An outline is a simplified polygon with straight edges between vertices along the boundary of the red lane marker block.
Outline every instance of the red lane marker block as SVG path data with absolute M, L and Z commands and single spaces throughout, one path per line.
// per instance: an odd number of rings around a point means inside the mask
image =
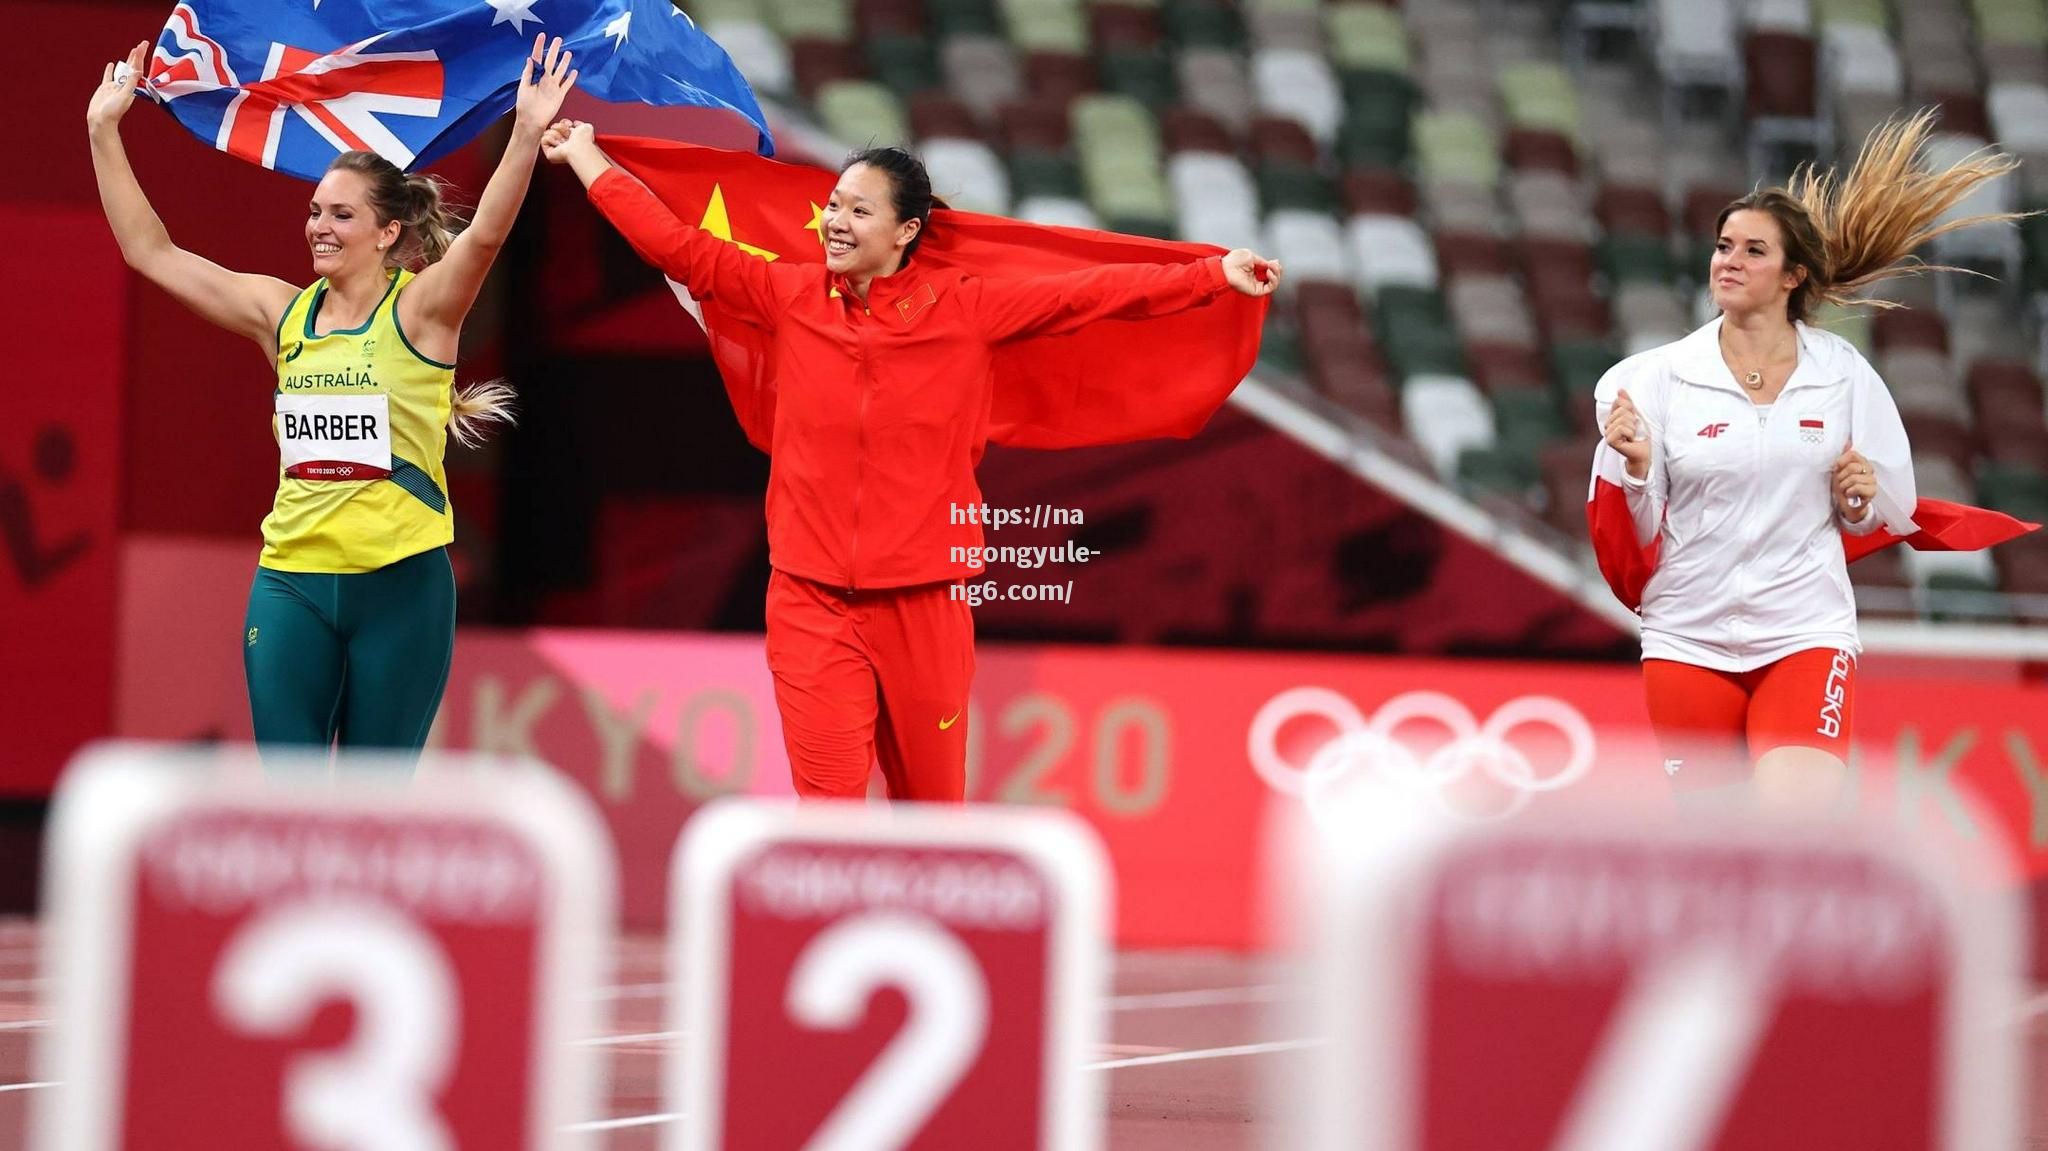
M 318 1147 L 346 1151 L 448 1151 L 472 1147 L 535 1149 L 569 1146 L 561 1125 L 597 1115 L 596 1054 L 568 1042 L 597 1031 L 594 993 L 612 928 L 614 880 L 608 845 L 586 798 L 538 765 L 497 762 L 485 773 L 442 774 L 430 760 L 411 783 L 399 772 L 329 784 L 313 774 L 264 776 L 250 760 L 128 745 L 88 751 L 60 784 L 52 840 L 45 970 L 56 976 L 59 1020 L 39 1054 L 42 1077 L 62 1082 L 37 1101 L 33 1145 L 43 1151 L 184 1151 Z
M 1597 831 L 1527 824 L 1439 843 L 1401 865 L 1386 857 L 1357 874 L 1325 961 L 1321 1017 L 1342 1023 L 1319 1103 L 1321 1147 L 1383 1151 L 1630 1151 L 1779 1151 L 1883 1147 L 1891 1151 L 1973 1151 L 2016 1148 L 2019 955 L 2010 902 L 1987 904 L 1984 891 L 1961 899 L 1953 865 L 1939 870 L 1902 846 L 1836 826 L 1768 837 L 1740 830 L 1661 834 L 1620 820 Z
M 672 883 L 672 963 L 685 991 L 672 1002 L 672 1027 L 686 1033 L 684 1054 L 668 1071 L 669 1109 L 683 1115 L 665 1145 L 695 1151 L 853 1151 L 864 1148 L 1093 1151 L 1101 1142 L 1100 1085 L 1081 1068 L 1095 1047 L 1109 913 L 1101 847 L 1084 823 L 1057 812 L 767 805 L 729 799 L 708 807 L 690 822 L 676 852 Z

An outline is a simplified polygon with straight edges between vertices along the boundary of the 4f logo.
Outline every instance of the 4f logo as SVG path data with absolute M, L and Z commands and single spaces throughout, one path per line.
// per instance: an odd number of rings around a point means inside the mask
M 1730 425 L 1724 422 L 1707 425 L 1700 429 L 1697 435 L 1704 438 L 1716 438 L 1725 431 Z
M 259 634 L 259 628 L 251 626 L 247 630 L 245 640 L 245 646 L 253 647 L 257 643 Z

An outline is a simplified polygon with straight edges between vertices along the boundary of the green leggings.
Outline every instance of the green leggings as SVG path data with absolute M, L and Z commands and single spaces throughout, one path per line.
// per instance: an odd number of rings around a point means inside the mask
M 296 746 L 391 749 L 416 753 L 423 747 L 446 686 L 454 643 L 455 585 L 446 548 L 435 548 L 370 572 L 351 574 L 298 573 L 257 568 L 241 638 L 255 737 L 266 750 Z

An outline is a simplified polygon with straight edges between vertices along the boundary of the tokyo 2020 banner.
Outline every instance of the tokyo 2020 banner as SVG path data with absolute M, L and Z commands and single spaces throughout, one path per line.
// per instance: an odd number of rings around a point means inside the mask
M 1114 858 L 1120 945 L 1246 947 L 1262 942 L 1263 836 L 1275 805 L 1326 803 L 1329 756 L 1348 750 L 1364 768 L 1425 785 L 1432 800 L 1459 818 L 1490 819 L 1618 794 L 1652 805 L 1670 802 L 1659 755 L 1647 735 L 1640 680 L 1634 667 L 995 644 L 980 646 L 970 722 L 970 797 L 983 801 L 1070 806 L 1097 826 Z M 668 857 L 683 822 L 706 799 L 729 792 L 789 795 L 787 766 L 760 637 L 566 630 L 462 632 L 435 745 L 532 754 L 558 766 L 595 796 L 616 839 L 627 924 L 649 930 L 662 923 Z M 2048 689 L 2002 680 L 1885 674 L 1877 665 L 1858 675 L 1856 801 L 1962 843 L 2007 844 L 2013 882 L 2048 875 Z M 201 660 L 219 623 L 185 623 L 192 612 L 127 611 L 127 617 L 182 622 L 127 630 L 122 662 L 119 734 L 154 738 L 249 738 L 237 653 Z

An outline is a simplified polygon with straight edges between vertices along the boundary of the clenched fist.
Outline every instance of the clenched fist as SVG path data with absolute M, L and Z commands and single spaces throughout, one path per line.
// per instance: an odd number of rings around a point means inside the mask
M 1652 451 L 1647 422 L 1641 417 L 1626 390 L 1620 390 L 1602 431 L 1604 442 L 1625 457 L 1628 475 L 1637 480 L 1646 479 L 1649 475 Z

